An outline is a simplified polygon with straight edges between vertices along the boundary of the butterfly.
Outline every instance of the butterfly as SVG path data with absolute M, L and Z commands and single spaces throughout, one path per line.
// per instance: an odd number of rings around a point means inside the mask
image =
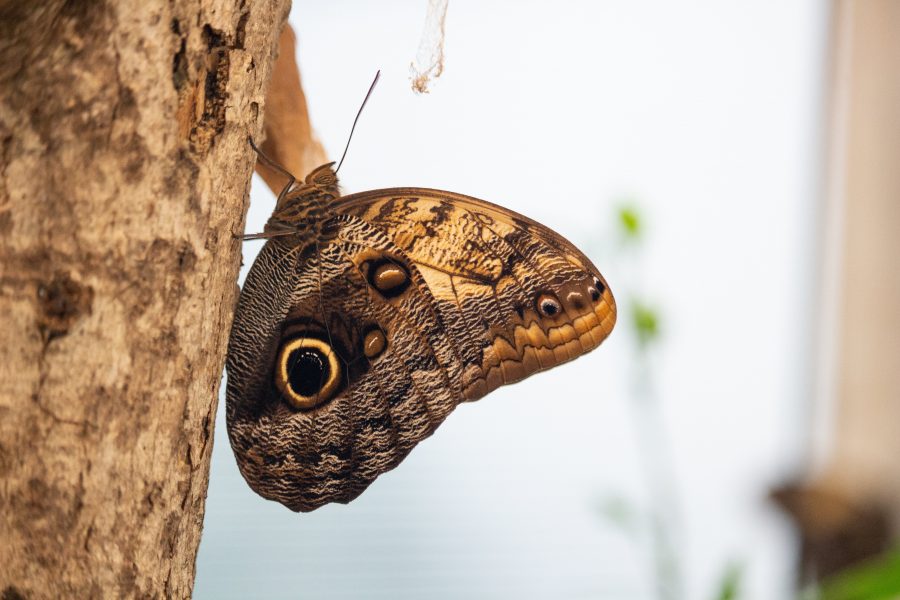
M 503 207 L 457 193 L 421 188 L 392 188 L 341 196 L 336 175 L 344 159 L 315 168 L 301 184 L 249 142 L 262 160 L 289 178 L 262 233 L 244 238 L 267 240 L 248 273 L 236 307 L 227 354 L 226 416 L 229 438 L 241 472 L 252 490 L 295 511 L 310 511 L 330 502 L 346 503 L 357 497 L 381 474 L 396 467 L 420 441 L 431 435 L 458 404 L 479 399 L 493 390 L 575 358 L 595 348 L 611 333 L 616 319 L 615 301 L 599 270 L 575 246 L 549 228 Z M 350 137 L 379 77 L 377 73 L 351 127 Z
M 432 434 L 458 404 L 475 400 L 496 389 L 575 358 L 597 347 L 612 331 L 616 318 L 615 300 L 598 269 L 574 245 L 545 226 L 500 206 L 456 193 L 422 188 L 391 188 L 340 196 L 334 162 L 315 169 L 301 184 L 285 187 L 261 236 L 267 239 L 248 274 L 236 308 L 227 357 L 227 426 L 242 475 L 256 492 L 295 511 L 309 511 L 331 502 L 347 503 L 359 495 L 381 474 L 397 466 L 416 444 Z

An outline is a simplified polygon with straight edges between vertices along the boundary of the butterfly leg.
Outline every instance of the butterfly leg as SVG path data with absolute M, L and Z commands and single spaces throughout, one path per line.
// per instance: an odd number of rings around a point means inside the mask
M 279 194 L 276 203 L 276 207 L 280 205 L 283 198 L 292 187 L 296 181 L 295 176 L 289 172 L 283 167 L 267 156 L 261 149 L 257 147 L 252 138 L 253 137 L 247 136 L 252 149 L 257 153 L 259 159 L 265 164 L 288 178 L 288 182 L 283 188 Z

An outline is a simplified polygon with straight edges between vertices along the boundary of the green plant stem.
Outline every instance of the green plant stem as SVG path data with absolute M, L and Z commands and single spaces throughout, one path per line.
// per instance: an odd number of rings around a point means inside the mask
M 662 600 L 682 600 L 684 594 L 680 561 L 673 542 L 672 528 L 680 525 L 680 507 L 675 489 L 672 466 L 668 459 L 669 453 L 668 439 L 662 421 L 654 384 L 655 376 L 646 348 L 639 344 L 633 374 L 631 412 L 634 422 L 635 434 L 648 496 L 649 528 L 652 552 L 652 567 L 656 582 L 657 595 Z

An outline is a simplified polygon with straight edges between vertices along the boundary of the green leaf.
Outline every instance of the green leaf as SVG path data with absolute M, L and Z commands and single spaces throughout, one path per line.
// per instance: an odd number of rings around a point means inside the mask
M 618 210 L 618 217 L 619 225 L 626 238 L 637 238 L 641 235 L 642 226 L 640 214 L 637 208 L 631 205 L 621 206 Z
M 900 597 L 900 548 L 897 548 L 871 561 L 867 561 L 852 567 L 826 580 L 821 586 L 819 596 L 820 600 L 893 600 Z
M 716 600 L 735 600 L 739 597 L 740 589 L 740 585 L 743 573 L 742 567 L 737 564 L 732 564 L 727 567 L 720 583 L 718 592 L 715 596 Z
M 652 308 L 638 300 L 632 301 L 632 325 L 639 342 L 643 347 L 658 338 L 659 334 L 659 318 L 657 312 Z

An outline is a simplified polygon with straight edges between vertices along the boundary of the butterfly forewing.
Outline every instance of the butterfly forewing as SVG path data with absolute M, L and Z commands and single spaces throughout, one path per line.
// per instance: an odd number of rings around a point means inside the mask
M 425 189 L 405 188 L 367 192 L 345 197 L 334 210 L 385 227 L 423 273 L 436 300 L 436 307 L 464 359 L 465 399 L 475 399 L 504 384 L 518 381 L 533 373 L 572 359 L 598 346 L 612 330 L 616 316 L 614 300 L 597 268 L 566 239 L 530 219 L 489 203 L 454 193 Z M 554 315 L 542 314 L 538 301 L 543 295 L 558 301 L 559 307 Z

